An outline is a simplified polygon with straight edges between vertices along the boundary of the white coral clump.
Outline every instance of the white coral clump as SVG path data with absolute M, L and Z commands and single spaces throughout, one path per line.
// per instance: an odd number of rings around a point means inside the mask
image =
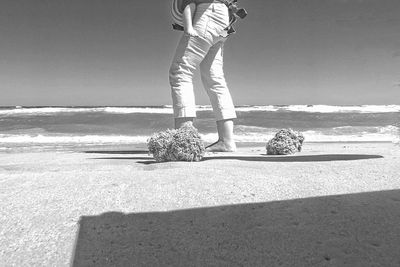
M 203 158 L 205 151 L 205 147 L 203 142 L 196 128 L 189 124 L 187 124 L 176 130 L 170 130 L 170 129 L 156 133 L 151 136 L 148 141 L 148 147 L 149 151 L 157 162 L 176 161 L 199 161 Z
M 301 151 L 303 142 L 304 142 L 304 137 L 302 133 L 294 131 L 291 129 L 283 129 L 278 131 L 274 137 L 267 143 L 266 147 L 268 155 L 287 155 L 296 153 Z

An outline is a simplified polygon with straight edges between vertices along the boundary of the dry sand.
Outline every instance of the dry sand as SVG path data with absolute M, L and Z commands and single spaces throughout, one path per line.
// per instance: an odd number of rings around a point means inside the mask
M 303 152 L 292 156 L 266 156 L 263 146 L 241 147 L 237 153 L 207 155 L 204 161 L 196 163 L 175 162 L 155 164 L 151 157 L 139 149 L 127 151 L 68 152 L 0 153 L 0 266 L 264 266 L 400 266 L 400 147 L 387 143 L 333 143 L 328 144 L 306 144 Z

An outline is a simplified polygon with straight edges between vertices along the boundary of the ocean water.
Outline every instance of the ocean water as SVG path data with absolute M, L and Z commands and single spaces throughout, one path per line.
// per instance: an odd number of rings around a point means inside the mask
M 60 149 L 75 147 L 119 145 L 145 144 L 151 133 L 173 127 L 172 109 L 169 105 L 155 107 L 0 107 L 0 150 L 11 150 L 15 148 L 56 148 Z M 271 106 L 243 106 L 237 107 L 238 118 L 235 122 L 235 137 L 238 142 L 266 142 L 281 128 L 291 128 L 303 132 L 307 142 L 399 142 L 400 105 L 331 106 L 321 105 Z M 209 106 L 199 106 L 195 125 L 206 142 L 213 142 L 217 138 L 215 125 L 212 110 Z

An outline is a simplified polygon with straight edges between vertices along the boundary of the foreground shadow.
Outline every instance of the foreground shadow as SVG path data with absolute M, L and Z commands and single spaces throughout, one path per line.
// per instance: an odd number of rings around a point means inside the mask
M 400 190 L 386 191 L 270 202 L 223 206 L 165 212 L 157 212 L 124 214 L 116 212 L 107 213 L 97 216 L 81 216 L 72 263 L 73 266 L 400 266 Z

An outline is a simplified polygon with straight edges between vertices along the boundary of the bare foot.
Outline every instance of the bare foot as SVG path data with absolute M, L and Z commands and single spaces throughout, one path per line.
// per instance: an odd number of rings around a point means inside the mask
M 209 152 L 235 152 L 236 150 L 236 146 L 234 142 L 229 142 L 217 141 L 217 142 L 210 145 L 206 147 L 206 151 Z

